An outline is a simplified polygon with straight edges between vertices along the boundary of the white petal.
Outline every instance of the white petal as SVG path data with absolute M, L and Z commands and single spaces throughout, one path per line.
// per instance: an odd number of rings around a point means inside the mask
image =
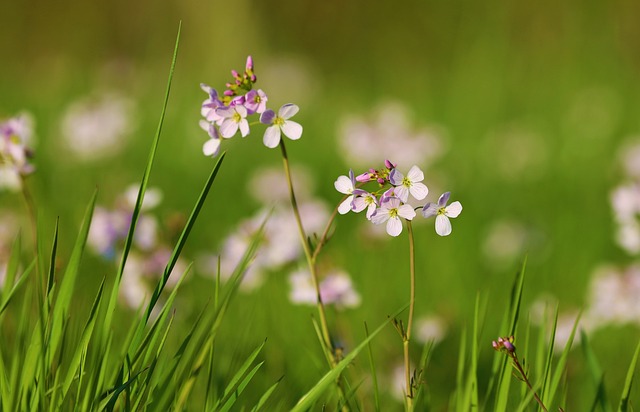
M 408 205 L 403 205 L 398 208 L 398 215 L 408 220 L 412 220 L 416 215 L 416 213 L 412 206 Z
M 351 203 L 353 200 L 353 196 L 350 196 L 342 202 L 338 207 L 338 211 L 340 214 L 344 214 L 348 213 L 351 209 Z
M 247 115 L 247 111 L 245 107 L 241 105 L 236 105 L 238 106 L 234 106 L 235 111 L 243 118 L 245 118 Z
M 285 121 L 281 128 L 283 132 L 289 139 L 293 140 L 297 140 L 301 137 L 303 130 L 302 126 L 296 122 L 290 121 Z
M 436 217 L 435 226 L 436 231 L 438 235 L 442 236 L 446 236 L 450 234 L 452 230 L 449 218 L 444 215 L 441 214 Z
M 413 183 L 411 187 L 410 188 L 410 192 L 413 197 L 417 200 L 421 200 L 425 198 L 428 194 L 428 190 L 427 186 L 422 183 L 416 182 L 418 183 Z
M 348 177 L 343 175 L 344 176 L 339 176 L 337 180 L 334 183 L 334 185 L 335 189 L 341 193 L 346 194 L 350 194 L 353 192 L 354 188 L 352 182 Z
M 460 202 L 456 201 L 451 204 L 445 208 L 446 214 L 447 216 L 451 218 L 455 218 L 460 214 L 462 210 L 462 206 Z
M 248 135 L 250 131 L 248 121 L 245 119 L 244 119 L 239 123 L 239 127 L 241 132 L 242 137 L 244 137 Z
M 409 170 L 407 176 L 411 182 L 420 182 L 425 179 L 424 178 L 424 173 L 421 171 L 422 170 L 415 165 Z
M 218 153 L 220 147 L 221 141 L 220 139 L 210 139 L 204 143 L 203 147 L 203 151 L 206 156 L 216 156 Z
M 237 123 L 232 120 L 228 118 L 226 119 L 225 119 L 220 127 L 220 132 L 221 136 L 225 138 L 229 138 L 233 137 L 236 133 L 238 129 L 238 123 Z
M 379 224 L 383 223 L 388 220 L 389 220 L 389 215 L 388 210 L 380 208 L 378 208 L 375 213 L 371 218 L 371 222 L 375 224 Z
M 263 137 L 263 142 L 265 146 L 269 148 L 273 148 L 277 147 L 280 141 L 280 131 L 279 127 L 274 125 L 267 128 Z
M 354 212 L 358 213 L 365 209 L 368 206 L 365 202 L 365 198 L 361 196 L 360 196 L 358 197 L 357 197 L 353 200 L 352 209 Z
M 366 215 L 367 219 L 371 220 L 371 218 L 376 209 L 376 207 L 375 203 L 370 203 L 367 209 Z
M 210 131 L 209 130 L 210 123 L 202 119 L 199 122 L 199 124 L 200 128 L 204 130 L 206 132 Z
M 386 226 L 386 230 L 389 235 L 394 236 L 394 237 L 399 235 L 402 231 L 402 222 L 398 217 L 394 217 L 389 219 Z
M 278 116 L 284 119 L 288 119 L 295 115 L 299 110 L 298 106 L 294 104 L 285 104 L 279 109 Z
M 394 188 L 394 192 L 395 196 L 399 198 L 403 203 L 408 201 L 409 191 L 408 187 L 402 186 L 397 186 Z
M 423 208 L 422 213 L 425 218 L 428 218 L 437 214 L 438 209 L 438 205 L 434 203 L 427 203 Z

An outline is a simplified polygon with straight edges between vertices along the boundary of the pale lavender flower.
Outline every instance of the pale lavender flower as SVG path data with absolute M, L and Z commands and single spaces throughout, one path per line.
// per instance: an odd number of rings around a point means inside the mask
M 241 105 L 235 105 L 237 106 L 224 107 L 216 109 L 216 114 L 222 117 L 223 119 L 220 125 L 220 134 L 225 138 L 232 138 L 237 132 L 239 128 L 243 138 L 250 133 L 249 126 L 247 119 L 247 111 L 245 107 Z
M 402 222 L 400 218 L 411 220 L 415 217 L 416 214 L 414 210 L 410 205 L 404 204 L 401 205 L 400 199 L 396 197 L 388 197 L 381 201 L 380 207 L 376 209 L 375 213 L 371 216 L 371 222 L 375 224 L 381 224 L 386 222 L 386 230 L 388 234 L 395 237 L 399 235 L 402 231 Z
M 32 122 L 29 116 L 23 114 L 16 117 L 12 118 L 0 123 L 0 188 L 7 188 L 13 190 L 19 190 L 22 186 L 22 177 L 32 173 L 35 169 L 29 161 L 33 154 L 28 144 L 32 134 Z
M 345 214 L 349 212 L 352 208 L 352 203 L 354 199 L 354 192 L 356 183 L 353 170 L 349 170 L 349 177 L 343 175 L 338 177 L 338 179 L 334 182 L 334 186 L 337 191 L 349 196 L 339 205 L 338 210 L 339 214 Z
M 216 90 L 205 84 L 201 84 L 202 90 L 206 92 L 210 97 L 204 101 L 201 108 L 201 115 L 206 118 L 207 122 L 217 123 L 218 125 L 222 122 L 223 118 L 216 113 L 216 109 L 225 107 L 223 103 L 219 98 Z
M 265 131 L 263 142 L 267 148 L 276 148 L 281 140 L 281 132 L 290 139 L 293 140 L 297 140 L 301 137 L 303 130 L 302 126 L 296 122 L 289 120 L 292 117 L 300 110 L 296 104 L 284 104 L 279 110 L 277 115 L 270 109 L 263 112 L 260 117 L 260 122 L 264 124 L 271 125 Z
M 366 218 L 370 220 L 376 210 L 378 203 L 376 197 L 372 194 L 364 190 L 360 189 L 356 189 L 352 192 L 355 197 L 352 204 L 352 210 L 357 213 L 361 212 L 362 210 L 367 209 L 366 214 Z
M 257 90 L 253 89 L 244 96 L 244 104 L 249 114 L 257 113 L 259 114 L 263 113 L 266 109 L 266 103 L 269 99 L 262 89 Z
M 354 290 L 352 282 L 348 274 L 343 271 L 335 271 L 328 274 L 320 283 L 319 288 L 323 304 L 330 305 L 334 305 L 338 308 L 353 308 L 359 306 L 361 301 L 360 295 Z M 300 270 L 290 274 L 289 281 L 292 287 L 289 296 L 292 303 L 313 305 L 317 303 L 317 297 L 310 273 L 306 270 Z
M 127 142 L 126 137 L 136 129 L 136 112 L 137 108 L 133 100 L 123 95 L 116 93 L 110 93 L 94 98 L 84 98 L 74 102 L 66 109 L 61 122 L 61 132 L 68 149 L 76 158 L 82 161 L 90 161 L 115 155 L 122 151 L 126 146 Z
M 248 193 L 257 201 L 263 203 L 278 202 L 280 203 L 289 201 L 290 197 L 289 189 L 285 174 L 281 167 L 273 167 L 255 170 L 248 184 Z M 313 191 L 313 182 L 307 169 L 297 165 L 293 165 L 291 173 L 297 199 L 308 199 Z
M 452 230 L 449 218 L 456 218 L 461 213 L 462 209 L 461 203 L 457 201 L 447 206 L 448 201 L 450 196 L 450 192 L 445 192 L 439 199 L 437 204 L 431 203 L 424 205 L 422 213 L 425 218 L 436 216 L 435 229 L 436 227 L 436 233 L 441 236 L 446 236 L 450 234 Z
M 389 180 L 395 187 L 395 195 L 400 198 L 401 201 L 406 203 L 408 200 L 409 193 L 417 200 L 422 200 L 427 196 L 428 192 L 427 186 L 421 183 L 424 179 L 424 175 L 418 166 L 414 165 L 409 171 L 406 177 L 394 167 L 389 176 Z

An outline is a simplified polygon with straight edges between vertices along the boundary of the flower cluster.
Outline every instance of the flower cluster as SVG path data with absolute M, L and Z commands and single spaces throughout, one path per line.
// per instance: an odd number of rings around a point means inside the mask
M 358 213 L 366 209 L 366 218 L 375 224 L 386 223 L 386 232 L 392 236 L 398 236 L 402 231 L 402 219 L 411 220 L 416 216 L 416 209 L 422 209 L 422 215 L 426 218 L 436 215 L 436 232 L 441 236 L 448 236 L 452 231 L 449 219 L 457 217 L 462 212 L 462 205 L 457 201 L 447 206 L 450 196 L 449 192 L 442 194 L 437 203 L 428 203 L 420 207 L 414 207 L 409 204 L 409 196 L 419 201 L 425 199 L 428 193 L 428 187 L 423 183 L 424 174 L 420 168 L 415 165 L 411 167 L 406 176 L 396 168 L 396 164 L 386 159 L 384 169 L 372 169 L 355 177 L 351 169 L 348 176 L 339 176 L 334 185 L 337 191 L 348 196 L 338 207 L 339 213 L 345 214 L 351 211 Z M 376 182 L 378 186 L 377 191 L 367 191 L 361 188 L 365 183 Z
M 203 102 L 201 109 L 201 115 L 205 118 L 200 121 L 200 125 L 208 134 L 210 139 L 203 145 L 203 151 L 206 156 L 216 156 L 219 152 L 222 138 L 227 139 L 234 137 L 240 131 L 242 138 L 250 134 L 250 124 L 247 118 L 252 115 L 259 115 L 259 122 L 268 126 L 263 137 L 263 143 L 270 148 L 274 148 L 279 145 L 282 134 L 294 141 L 300 138 L 303 130 L 301 125 L 290 120 L 300 109 L 294 104 L 285 104 L 276 112 L 266 107 L 268 97 L 263 90 L 254 88 L 257 78 L 254 72 L 253 58 L 249 56 L 246 63 L 245 71 L 242 75 L 235 70 L 231 71 L 234 81 L 226 84 L 226 89 L 221 96 L 217 90 L 205 84 L 201 84 L 201 88 L 208 94 L 208 98 Z
M 514 353 L 516 349 L 513 343 L 514 339 L 513 335 L 508 337 L 499 337 L 497 341 L 492 341 L 492 345 L 495 350 L 501 352 L 503 351 L 509 353 Z
M 12 190 L 19 190 L 22 186 L 22 178 L 35 170 L 33 165 L 28 161 L 33 157 L 33 151 L 29 146 L 32 133 L 32 123 L 30 119 L 27 115 L 20 115 L 0 123 L 0 188 L 5 187 Z

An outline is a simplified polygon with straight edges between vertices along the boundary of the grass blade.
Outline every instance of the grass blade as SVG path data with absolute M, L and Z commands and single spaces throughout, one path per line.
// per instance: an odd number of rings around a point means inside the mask
M 640 342 L 636 348 L 636 349 L 628 370 L 618 409 L 618 412 L 627 412 L 629 404 L 629 399 L 637 362 L 640 354 Z

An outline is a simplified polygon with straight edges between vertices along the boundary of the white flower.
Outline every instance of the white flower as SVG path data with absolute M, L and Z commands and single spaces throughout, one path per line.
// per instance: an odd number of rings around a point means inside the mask
M 358 213 L 367 208 L 366 217 L 369 221 L 374 214 L 378 204 L 376 197 L 372 194 L 366 191 L 359 189 L 355 189 L 352 193 L 356 196 L 354 199 L 352 204 L 352 208 L 354 212 Z
M 379 224 L 387 222 L 386 229 L 387 233 L 392 236 L 398 236 L 402 231 L 402 223 L 400 217 L 410 220 L 414 218 L 416 214 L 413 208 L 409 205 L 406 204 L 400 205 L 400 199 L 396 197 L 387 197 L 382 201 L 380 206 L 371 217 L 371 222 L 375 224 Z
M 436 219 L 435 226 L 437 234 L 441 236 L 446 236 L 450 234 L 452 230 L 449 218 L 455 218 L 462 212 L 462 205 L 459 201 L 454 202 L 448 206 L 446 206 L 450 196 L 450 192 L 445 192 L 439 199 L 437 204 L 431 203 L 427 203 L 423 208 L 422 214 L 426 218 L 436 215 Z
M 361 300 L 360 296 L 353 288 L 352 282 L 348 274 L 343 271 L 336 271 L 329 274 L 320 282 L 319 288 L 323 304 L 330 305 L 334 305 L 338 308 L 351 308 L 359 306 Z M 317 303 L 317 298 L 316 293 L 310 273 L 306 270 L 299 270 L 290 275 L 289 280 L 292 287 L 289 297 L 292 303 L 313 305 Z
M 277 115 L 270 109 L 263 112 L 260 117 L 260 122 L 271 126 L 266 129 L 263 139 L 265 146 L 269 148 L 274 148 L 278 146 L 281 136 L 281 132 L 291 140 L 297 140 L 301 137 L 303 130 L 302 126 L 296 122 L 288 120 L 296 114 L 299 110 L 298 106 L 294 104 L 284 104 L 279 110 Z
M 237 132 L 239 128 L 242 136 L 244 137 L 249 134 L 249 125 L 247 119 L 247 111 L 245 107 L 241 105 L 235 105 L 237 106 L 224 107 L 216 109 L 216 114 L 223 118 L 220 127 L 220 134 L 225 138 L 232 138 Z
M 203 152 L 205 156 L 209 156 L 214 157 L 218 155 L 220 149 L 221 141 L 218 130 L 214 124 L 204 120 L 200 120 L 199 124 L 201 128 L 207 132 L 210 138 L 203 145 Z
M 349 195 L 339 206 L 337 211 L 341 214 L 345 214 L 349 212 L 352 208 L 352 203 L 354 199 L 355 182 L 355 178 L 353 170 L 349 170 L 349 177 L 343 175 L 338 177 L 338 179 L 334 182 L 334 186 L 337 191 L 344 194 Z
M 409 171 L 406 177 L 395 168 L 390 173 L 389 177 L 390 183 L 396 186 L 394 191 L 397 197 L 399 197 L 402 202 L 407 202 L 409 193 L 417 200 L 422 200 L 427 196 L 428 192 L 427 186 L 421 183 L 425 176 L 418 166 L 414 165 Z

